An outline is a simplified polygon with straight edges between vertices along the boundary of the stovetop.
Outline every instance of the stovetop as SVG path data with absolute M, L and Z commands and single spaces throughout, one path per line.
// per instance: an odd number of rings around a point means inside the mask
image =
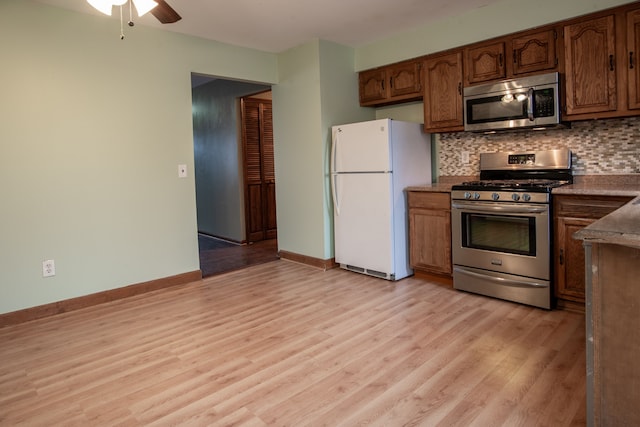
M 488 191 L 519 191 L 542 192 L 550 192 L 552 189 L 569 183 L 569 180 L 543 179 L 508 179 L 498 180 L 491 179 L 487 180 L 481 180 L 464 182 L 453 186 L 452 189 L 457 190 Z
M 552 189 L 573 182 L 571 167 L 571 152 L 567 149 L 557 149 L 553 150 L 522 152 L 518 153 L 510 152 L 480 153 L 480 180 L 466 182 L 452 187 L 453 190 L 459 190 L 477 192 L 487 191 L 492 192 L 521 192 L 550 193 Z

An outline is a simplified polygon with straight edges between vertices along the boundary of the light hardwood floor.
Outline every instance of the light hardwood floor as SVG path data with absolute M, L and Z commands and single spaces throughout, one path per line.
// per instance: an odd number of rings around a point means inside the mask
M 283 259 L 214 277 L 198 282 L 0 329 L 0 425 L 73 425 L 148 425 L 347 426 L 364 425 L 397 426 L 564 426 L 585 424 L 585 372 L 584 315 L 562 311 L 547 311 L 457 291 L 411 277 L 394 283 L 337 269 L 323 271 Z

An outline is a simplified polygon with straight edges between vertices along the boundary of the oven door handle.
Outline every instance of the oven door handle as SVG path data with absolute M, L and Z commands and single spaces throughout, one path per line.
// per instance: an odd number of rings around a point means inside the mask
M 540 206 L 507 206 L 496 204 L 478 204 L 476 201 L 468 204 L 464 204 L 453 202 L 451 208 L 467 211 L 483 213 L 492 212 L 523 214 L 543 214 L 548 213 L 548 208 L 546 205 Z
M 500 277 L 491 276 L 470 271 L 460 267 L 454 267 L 454 271 L 459 273 L 478 278 L 485 280 L 492 281 L 503 285 L 515 287 L 521 287 L 525 288 L 529 287 L 538 288 L 546 288 L 549 286 L 547 284 L 534 282 L 525 282 L 508 279 Z

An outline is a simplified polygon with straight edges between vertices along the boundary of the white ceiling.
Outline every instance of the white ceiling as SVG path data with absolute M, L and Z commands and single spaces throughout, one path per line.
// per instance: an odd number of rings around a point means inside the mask
M 182 20 L 172 24 L 161 24 L 150 14 L 136 19 L 134 9 L 134 20 L 137 25 L 144 25 L 269 52 L 278 53 L 316 39 L 322 39 L 353 47 L 359 47 L 447 16 L 454 16 L 469 10 L 485 6 L 501 0 L 166 0 L 182 16 Z M 94 9 L 84 0 L 37 0 L 44 3 L 89 14 L 99 15 L 114 22 L 114 34 L 119 35 L 119 11 L 115 8 L 111 17 L 102 14 Z M 128 8 L 125 8 L 125 20 L 128 20 Z M 134 30 L 125 26 L 125 34 Z

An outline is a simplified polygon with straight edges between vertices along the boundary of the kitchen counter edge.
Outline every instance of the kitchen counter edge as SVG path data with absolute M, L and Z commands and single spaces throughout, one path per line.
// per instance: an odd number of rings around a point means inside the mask
M 622 196 L 635 197 L 629 203 L 575 233 L 573 237 L 580 240 L 593 242 L 615 244 L 634 247 L 640 247 L 640 180 L 637 174 L 626 176 L 602 176 L 574 177 L 574 184 L 568 185 L 553 189 L 552 194 L 557 195 L 591 195 Z
M 427 184 L 416 186 L 412 186 L 405 188 L 405 191 L 410 192 L 434 192 L 449 193 L 451 192 L 451 188 L 453 184 L 439 183 L 434 183 L 432 184 Z

